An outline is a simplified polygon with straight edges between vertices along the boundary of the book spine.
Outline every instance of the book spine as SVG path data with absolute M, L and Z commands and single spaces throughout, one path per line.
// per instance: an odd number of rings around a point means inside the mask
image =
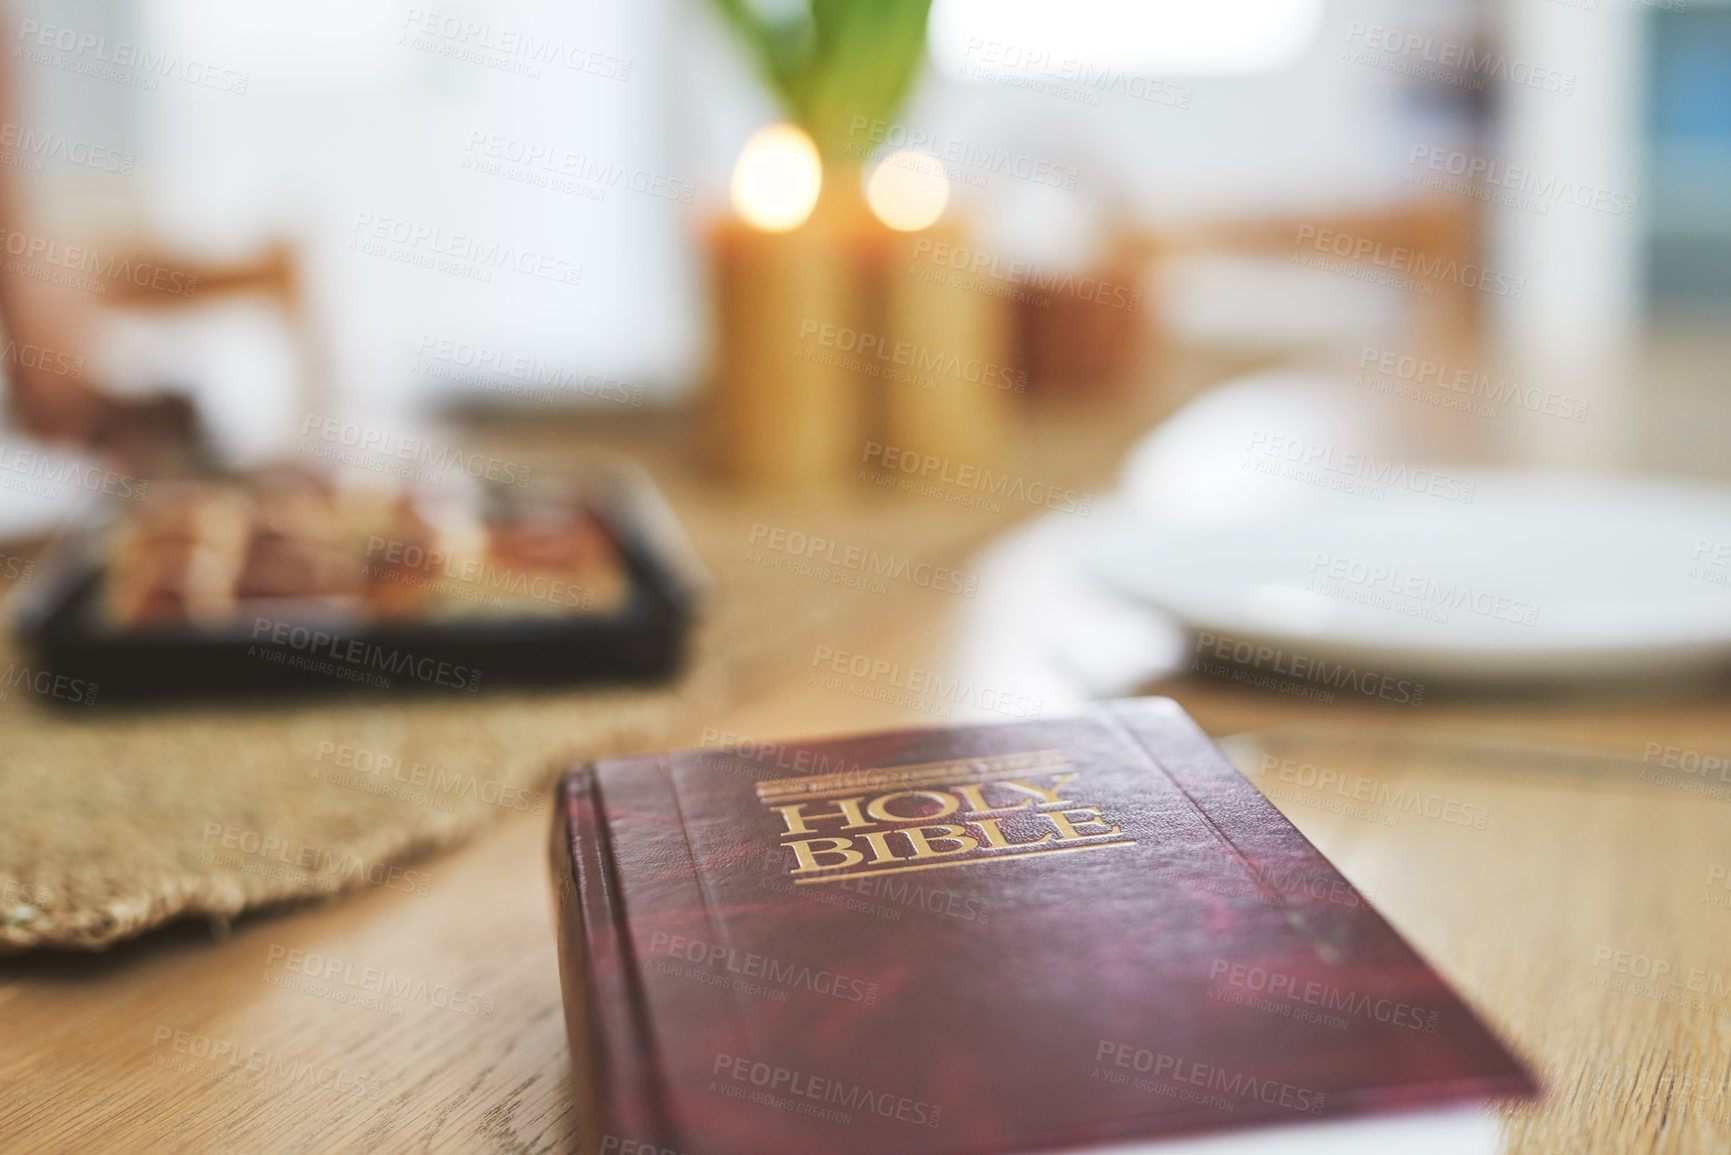
M 554 814 L 551 851 L 556 892 L 554 896 L 561 984 L 579 1120 L 579 1153 L 589 1155 L 619 1149 L 624 1137 L 641 1137 L 660 1133 L 649 1057 L 644 1052 L 641 1000 L 626 953 L 626 927 L 593 764 L 567 773 L 560 786 Z

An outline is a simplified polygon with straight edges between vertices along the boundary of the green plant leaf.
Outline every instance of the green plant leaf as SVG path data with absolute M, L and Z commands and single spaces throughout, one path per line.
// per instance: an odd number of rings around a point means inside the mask
M 922 66 L 930 0 L 809 0 L 804 12 L 782 21 L 768 19 L 746 0 L 712 0 L 751 52 L 756 68 L 789 117 L 806 128 L 826 158 L 857 157 L 864 142 L 854 130 L 861 121 L 892 120 L 908 96 Z

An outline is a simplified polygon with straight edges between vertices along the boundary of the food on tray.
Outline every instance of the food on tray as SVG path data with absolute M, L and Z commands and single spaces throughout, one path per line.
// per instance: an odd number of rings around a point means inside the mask
M 616 543 L 593 511 L 569 494 L 433 495 L 346 489 L 304 469 L 263 471 L 241 481 L 198 481 L 159 485 L 115 525 L 102 600 L 109 620 L 123 628 L 225 625 L 268 602 L 275 614 L 293 613 L 296 607 L 375 620 L 527 617 L 612 612 L 622 605 L 628 589 L 628 573 Z

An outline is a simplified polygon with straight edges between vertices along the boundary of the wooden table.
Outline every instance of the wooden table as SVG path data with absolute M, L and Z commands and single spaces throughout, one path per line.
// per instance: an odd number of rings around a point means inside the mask
M 1664 761 L 1731 754 L 1731 693 L 1699 684 L 1638 699 L 1430 699 L 1420 708 L 1319 705 L 1198 675 L 1163 686 L 1220 736 L 1269 795 L 1545 1075 L 1549 1101 L 1509 1113 L 1510 1149 L 1522 1153 L 1731 1151 L 1731 780 L 1704 797 L 1701 774 L 1665 770 Z M 98 957 L 40 956 L 0 961 L 0 1151 L 571 1151 L 576 1131 L 551 927 L 545 816 L 505 818 L 475 843 L 422 864 L 438 880 L 430 898 L 379 888 L 335 904 L 245 918 L 219 941 L 203 926 L 176 927 Z M 929 722 L 900 708 L 836 694 L 789 670 L 786 685 L 715 724 L 760 739 Z M 889 658 L 928 659 L 939 622 L 913 615 L 892 637 L 865 640 Z M 1643 982 L 1661 962 L 1700 992 Z M 1672 783 L 1642 780 L 1642 770 L 1672 774 Z

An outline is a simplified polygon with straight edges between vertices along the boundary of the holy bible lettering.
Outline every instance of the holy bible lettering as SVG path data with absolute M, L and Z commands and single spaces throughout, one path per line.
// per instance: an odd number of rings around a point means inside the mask
M 896 787 L 875 792 L 859 790 L 860 775 L 839 774 L 768 780 L 757 783 L 758 798 L 779 818 L 783 848 L 791 853 L 789 874 L 800 884 L 951 866 L 1008 858 L 1135 845 L 1100 805 L 1089 803 L 1081 774 L 1060 750 L 1044 750 L 969 759 L 874 768 L 870 779 L 874 785 Z

